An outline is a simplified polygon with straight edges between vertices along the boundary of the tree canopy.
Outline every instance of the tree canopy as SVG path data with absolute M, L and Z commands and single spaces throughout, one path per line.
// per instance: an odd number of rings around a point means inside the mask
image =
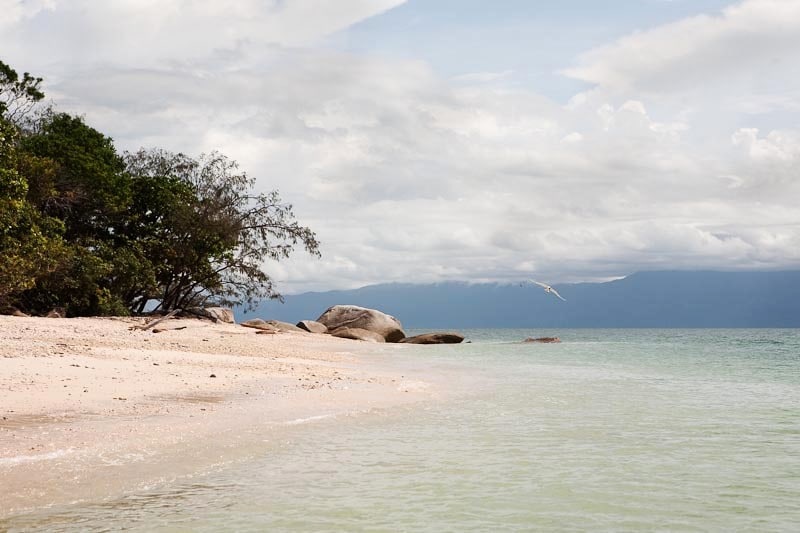
M 236 162 L 217 152 L 193 157 L 156 148 L 120 154 L 111 139 L 93 128 L 80 117 L 48 109 L 37 110 L 35 104 L 45 97 L 40 88 L 41 80 L 26 73 L 22 76 L 0 61 L 0 268 L 0 306 L 11 306 L 40 315 L 55 307 L 64 307 L 70 316 L 139 313 L 150 307 L 165 311 L 210 303 L 253 306 L 264 298 L 281 298 L 265 267 L 265 261 L 286 259 L 298 246 L 318 257 L 320 247 L 313 232 L 296 221 L 290 204 L 284 203 L 277 191 L 257 193 L 255 179 L 239 169 Z
M 0 114 L 6 120 L 14 122 L 25 116 L 33 107 L 36 103 L 43 99 L 45 95 L 40 88 L 42 78 L 37 78 L 25 72 L 21 78 L 15 70 L 0 60 Z
M 37 279 L 47 274 L 56 268 L 63 251 L 60 234 L 63 227 L 58 221 L 44 217 L 26 200 L 28 184 L 24 176 L 17 171 L 16 166 L 19 157 L 15 145 L 17 135 L 14 127 L 7 120 L 0 119 L 0 260 L 2 264 L 0 271 L 0 305 L 7 305 L 11 302 L 13 294 L 32 288 Z

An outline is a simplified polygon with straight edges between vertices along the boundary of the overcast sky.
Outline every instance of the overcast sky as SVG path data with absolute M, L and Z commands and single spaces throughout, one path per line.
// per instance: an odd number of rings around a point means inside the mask
M 618 0 L 610 3 L 587 0 L 0 0 L 0 60 L 45 78 L 45 93 L 61 109 L 85 115 L 88 123 L 112 137 L 120 150 L 156 146 L 192 154 L 218 149 L 241 163 L 263 190 L 279 189 L 302 223 L 317 231 L 324 257 L 319 261 L 298 252 L 293 260 L 269 266 L 283 292 L 355 287 L 378 282 L 425 282 L 445 280 L 510 281 L 532 277 L 557 282 L 606 279 L 652 269 L 800 269 L 800 0 Z

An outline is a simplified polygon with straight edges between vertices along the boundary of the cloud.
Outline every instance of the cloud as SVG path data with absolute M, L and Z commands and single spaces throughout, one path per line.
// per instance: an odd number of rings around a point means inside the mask
M 534 262 L 539 272 L 552 279 L 581 279 L 617 275 L 645 268 L 792 266 L 797 255 L 774 253 L 775 242 L 795 242 L 794 214 L 786 209 L 771 217 L 748 206 L 755 197 L 775 208 L 789 201 L 795 132 L 718 131 L 713 125 L 691 124 L 679 116 L 666 121 L 654 119 L 643 101 L 630 99 L 615 107 L 607 103 L 570 109 L 528 92 L 449 85 L 421 62 L 394 62 L 323 51 L 284 50 L 256 68 L 231 74 L 212 71 L 111 71 L 58 84 L 64 102 L 86 111 L 104 131 L 117 131 L 117 140 L 129 149 L 145 143 L 194 152 L 218 148 L 238 160 L 258 178 L 260 188 L 279 188 L 295 206 L 299 218 L 317 231 L 323 244 L 323 261 L 308 261 L 302 256 L 274 270 L 290 290 L 360 285 L 384 281 L 436 281 L 442 279 L 514 279 L 524 274 L 518 266 Z M 691 135 L 720 137 L 719 147 L 687 143 Z M 735 190 L 719 175 L 740 175 L 743 186 Z
M 562 71 L 568 76 L 604 87 L 625 91 L 636 90 L 656 93 L 690 88 L 709 80 L 716 84 L 742 78 L 753 79 L 764 70 L 774 71 L 789 67 L 797 74 L 795 51 L 800 45 L 800 2 L 780 0 L 748 0 L 727 8 L 717 16 L 701 15 L 626 36 L 613 43 L 590 50 L 580 57 L 577 65 Z
M 459 75 L 454 77 L 452 81 L 470 84 L 477 83 L 490 83 L 506 79 L 513 75 L 513 70 L 506 70 L 501 72 L 478 72 Z
M 113 136 L 120 147 L 158 146 L 193 153 L 220 148 L 256 177 L 261 190 L 279 188 L 301 221 L 316 230 L 322 243 L 322 261 L 299 255 L 270 267 L 284 290 L 328 289 L 388 281 L 513 280 L 536 274 L 553 282 L 611 277 L 650 268 L 800 268 L 800 226 L 795 207 L 800 136 L 796 114 L 784 106 L 797 95 L 790 86 L 799 79 L 775 66 L 763 70 L 756 59 L 744 57 L 738 70 L 723 49 L 747 32 L 749 46 L 785 55 L 772 39 L 793 41 L 791 32 L 776 29 L 782 3 L 749 0 L 714 17 L 698 17 L 633 35 L 586 54 L 572 73 L 599 85 L 563 105 L 530 91 L 499 86 L 490 73 L 453 80 L 439 75 L 426 62 L 335 52 L 318 44 L 330 33 L 398 2 L 334 2 L 281 2 L 240 2 L 226 11 L 224 3 L 169 4 L 162 12 L 153 4 L 116 2 L 79 22 L 80 2 L 16 3 L 14 38 L 0 37 L 4 49 L 12 40 L 21 52 L 14 65 L 46 76 L 48 94 L 63 108 L 85 114 L 90 123 Z M 53 64 L 40 72 L 26 63 L 40 61 L 40 47 L 64 44 L 51 57 Z M 26 50 L 18 43 L 38 39 L 57 15 L 61 21 L 51 37 Z M 112 37 L 103 26 L 127 13 L 131 23 Z M 81 32 L 94 49 L 83 55 L 78 51 Z M 777 79 L 768 104 L 759 88 Z M 691 80 L 661 84 L 681 72 L 692 72 Z M 147 26 L 140 50 L 129 37 Z M 728 84 L 722 99 L 706 90 Z M 756 85 L 729 81 L 763 76 Z M 781 123 L 770 113 L 782 105 Z M 670 51 L 666 44 L 678 40 L 678 51 Z
M 773 130 L 762 136 L 757 128 L 741 128 L 733 134 L 731 140 L 734 147 L 738 150 L 736 160 L 736 178 L 733 183 L 735 188 L 757 200 L 781 203 L 797 197 L 800 192 L 800 176 L 798 176 L 798 164 L 800 164 L 800 130 Z
M 100 2 L 89 0 L 0 0 L 3 14 L 3 35 L 0 39 L 4 53 L 9 59 L 22 58 L 34 59 L 35 66 L 55 68 L 59 63 L 90 65 L 95 64 L 146 67 L 197 62 L 205 63 L 214 58 L 219 69 L 225 70 L 227 59 L 240 56 L 242 46 L 262 51 L 274 46 L 291 47 L 307 46 L 330 34 L 403 3 L 405 0 L 107 0 Z

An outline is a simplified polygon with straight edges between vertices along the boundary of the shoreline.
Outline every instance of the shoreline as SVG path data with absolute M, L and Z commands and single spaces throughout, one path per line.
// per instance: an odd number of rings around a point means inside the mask
M 88 499 L 106 499 L 156 483 L 162 483 L 256 451 L 258 444 L 290 427 L 332 417 L 370 412 L 435 398 L 443 392 L 438 383 L 392 366 L 393 355 L 408 348 L 403 345 L 379 345 L 320 335 L 288 332 L 263 336 L 248 328 L 193 319 L 174 319 L 162 324 L 160 333 L 128 329 L 143 322 L 141 318 L 88 318 L 60 319 L 0 316 L 0 478 L 0 519 Z

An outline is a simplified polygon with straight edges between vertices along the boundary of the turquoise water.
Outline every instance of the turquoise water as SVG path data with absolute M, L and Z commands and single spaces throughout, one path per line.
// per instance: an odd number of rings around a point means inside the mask
M 447 399 L 357 416 L 322 419 L 289 429 L 247 458 L 194 477 L 111 501 L 80 504 L 15 518 L 0 526 L 13 530 L 251 531 L 574 531 L 601 530 L 756 531 L 800 531 L 800 330 L 474 330 L 467 332 L 473 343 L 454 346 L 416 347 L 403 353 L 403 360 L 392 363 L 452 376 L 453 394 Z M 563 344 L 520 344 L 515 341 L 531 336 L 559 335 Z

